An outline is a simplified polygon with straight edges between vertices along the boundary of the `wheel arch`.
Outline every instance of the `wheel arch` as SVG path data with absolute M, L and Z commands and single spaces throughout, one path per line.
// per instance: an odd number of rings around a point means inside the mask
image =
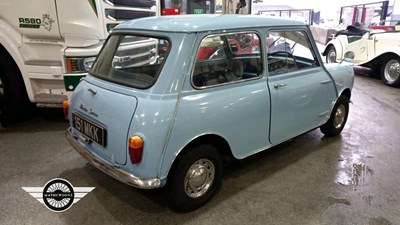
M 16 64 L 18 68 L 20 73 L 22 74 L 21 65 L 22 62 L 20 61 L 22 60 L 18 53 L 14 54 L 13 55 L 13 51 L 10 51 L 9 48 L 6 48 L 7 45 L 3 45 L 3 43 L 0 43 L 0 54 L 4 55 L 11 60 Z M 15 56 L 16 55 L 18 56 Z
M 331 43 L 327 43 L 329 44 L 327 45 L 322 53 L 323 56 L 326 56 L 329 48 L 332 46 L 335 46 Z
M 5 20 L 0 20 L 0 54 L 4 55 L 11 60 L 15 64 L 19 71 L 20 78 L 22 79 L 24 87 L 30 86 L 29 81 L 24 75 L 26 72 L 24 68 L 25 63 L 24 58 L 22 54 L 19 49 L 23 45 L 22 39 L 22 35 L 16 30 L 11 26 L 4 21 Z M 33 94 L 25 88 L 24 90 L 27 94 L 31 102 L 33 99 Z
M 332 46 L 335 47 L 337 59 L 338 59 L 339 56 L 341 60 L 343 53 L 342 45 L 340 41 L 341 40 L 335 39 L 329 42 L 328 43 L 325 48 L 325 49 L 322 53 L 323 56 L 326 56 L 329 48 Z
M 351 90 L 348 88 L 344 89 L 341 93 L 340 96 L 344 96 L 347 97 L 348 100 L 352 99 L 351 98 Z
M 21 73 L 23 73 L 24 58 L 23 57 L 19 50 L 23 43 L 22 40 L 22 35 L 11 26 L 3 20 L 0 20 L 0 51 L 5 51 L 10 57 L 17 65 Z
M 23 75 L 23 69 L 19 63 L 19 61 L 15 59 L 8 49 L 6 49 L 0 42 L 0 54 L 4 56 L 12 63 L 15 64 L 15 68 L 18 75 L 16 76 L 21 76 L 17 78 L 24 88 L 24 91 L 27 95 L 30 100 L 32 100 L 30 93 L 27 91 L 26 86 L 26 81 Z M 2 63 L 1 61 L 0 64 Z
M 387 52 L 375 57 L 367 62 L 359 65 L 362 66 L 367 67 L 371 69 L 376 69 L 380 70 L 380 69 L 382 65 L 388 58 L 399 57 L 400 57 L 400 53 L 394 52 Z
M 177 163 L 182 156 L 196 146 L 202 145 L 206 144 L 214 146 L 219 152 L 222 160 L 222 162 L 227 161 L 224 159 L 232 158 L 234 157 L 231 151 L 231 149 L 227 141 L 222 137 L 218 135 L 214 134 L 204 134 L 206 135 L 199 136 L 192 140 L 183 147 L 181 151 L 179 151 L 175 158 L 173 160 L 167 174 L 167 179 L 172 174 L 171 171 L 174 171 L 178 163 Z

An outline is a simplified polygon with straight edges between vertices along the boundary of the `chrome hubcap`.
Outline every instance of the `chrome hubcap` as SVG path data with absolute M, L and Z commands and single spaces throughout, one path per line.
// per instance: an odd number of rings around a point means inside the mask
M 336 62 L 336 54 L 335 50 L 331 49 L 331 51 L 330 49 L 327 55 L 327 63 L 332 63 Z
M 398 60 L 392 59 L 386 65 L 384 71 L 384 76 L 386 80 L 390 82 L 395 82 L 398 78 L 399 80 L 400 72 L 400 64 Z
M 187 172 L 184 181 L 184 189 L 187 195 L 192 198 L 197 198 L 202 196 L 208 191 L 212 184 L 215 176 L 215 169 L 214 165 L 210 160 L 204 159 L 200 159 L 191 165 L 191 166 Z
M 346 109 L 344 105 L 340 105 L 337 109 L 335 115 L 334 122 L 334 126 L 336 129 L 340 128 L 343 124 L 345 119 L 346 111 Z

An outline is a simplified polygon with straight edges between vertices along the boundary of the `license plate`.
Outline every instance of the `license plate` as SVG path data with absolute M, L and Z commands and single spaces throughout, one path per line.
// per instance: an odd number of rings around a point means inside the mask
M 91 140 L 99 144 L 104 147 L 106 144 L 106 129 L 100 126 L 93 122 L 87 120 L 81 117 L 74 113 L 72 113 L 72 124 L 74 128 L 83 134 Z

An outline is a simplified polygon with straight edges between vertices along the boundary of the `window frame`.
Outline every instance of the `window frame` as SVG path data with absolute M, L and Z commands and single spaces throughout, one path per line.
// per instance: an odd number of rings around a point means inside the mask
M 308 42 L 310 52 L 314 60 L 314 65 L 310 67 L 299 68 L 295 70 L 288 70 L 283 72 L 271 74 L 269 67 L 270 60 L 268 56 L 269 48 L 269 46 L 267 46 L 266 56 L 266 60 L 265 63 L 266 67 L 265 69 L 268 76 L 277 76 L 290 73 L 297 72 L 301 72 L 304 70 L 311 69 L 319 67 L 321 68 L 323 63 L 321 61 L 319 56 L 318 58 L 318 52 L 317 48 L 315 44 L 310 37 L 310 32 L 306 29 L 302 27 L 289 27 L 287 28 L 271 28 L 266 30 L 265 32 L 265 36 L 266 38 L 269 36 L 268 33 L 277 32 L 301 32 L 306 36 L 307 44 Z M 296 56 L 292 54 L 295 61 L 298 57 L 299 58 L 310 60 L 312 60 L 301 56 Z M 306 47 L 308 46 L 303 46 Z
M 159 77 L 162 72 L 164 67 L 167 60 L 173 44 L 171 40 L 167 36 L 161 35 L 151 35 L 144 33 L 120 32 L 114 32 L 109 35 L 106 40 L 103 44 L 101 49 L 93 64 L 93 66 L 88 73 L 90 75 L 99 79 L 100 79 L 117 84 L 133 88 L 138 89 L 144 90 L 149 89 L 156 83 Z M 154 76 L 153 81 L 147 85 L 140 85 L 119 81 L 121 80 L 112 79 L 107 76 L 101 75 L 103 74 L 98 74 L 93 71 L 97 64 L 100 57 L 99 57 L 104 51 L 108 50 L 107 44 L 111 38 L 117 37 L 118 39 L 112 49 L 112 53 L 108 53 L 111 55 L 111 61 L 107 61 L 108 66 L 109 70 L 113 70 L 117 69 L 111 64 L 120 46 L 122 41 L 126 36 L 132 36 L 150 38 L 167 41 L 169 44 L 167 51 L 165 52 L 165 56 L 163 62 L 159 64 L 159 68 L 157 72 Z
M 258 30 L 248 30 L 244 31 L 242 30 L 238 31 L 233 30 L 228 32 L 221 32 L 209 33 L 202 36 L 196 41 L 197 50 L 193 52 L 194 56 L 193 62 L 190 74 L 190 83 L 193 88 L 198 90 L 212 88 L 239 83 L 253 80 L 260 79 L 264 76 L 265 64 L 263 46 L 264 44 L 262 40 L 262 36 Z M 229 81 L 221 83 L 201 86 L 197 86 L 194 81 L 195 72 L 197 63 L 207 61 L 207 60 L 198 61 L 197 59 L 200 49 L 201 45 L 206 38 L 213 36 L 225 37 L 231 35 L 237 35 L 240 34 L 246 34 L 257 35 L 258 39 L 259 47 L 257 54 L 253 53 L 257 58 L 253 56 L 257 60 L 259 60 L 259 73 L 254 77 Z M 228 57 L 224 60 L 240 59 L 245 57 L 251 55 L 251 54 L 232 54 L 231 58 Z M 230 46 L 226 45 L 230 50 L 231 52 Z

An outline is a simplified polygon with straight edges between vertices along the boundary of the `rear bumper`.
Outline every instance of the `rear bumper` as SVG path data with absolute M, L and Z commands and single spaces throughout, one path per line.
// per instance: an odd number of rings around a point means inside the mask
M 147 180 L 136 177 L 130 174 L 116 166 L 110 164 L 99 158 L 87 151 L 80 145 L 78 141 L 71 133 L 71 128 L 68 128 L 65 134 L 66 138 L 76 151 L 84 158 L 95 167 L 112 177 L 122 182 L 137 188 L 148 189 L 153 189 L 161 187 L 161 182 L 159 178 L 147 179 Z

